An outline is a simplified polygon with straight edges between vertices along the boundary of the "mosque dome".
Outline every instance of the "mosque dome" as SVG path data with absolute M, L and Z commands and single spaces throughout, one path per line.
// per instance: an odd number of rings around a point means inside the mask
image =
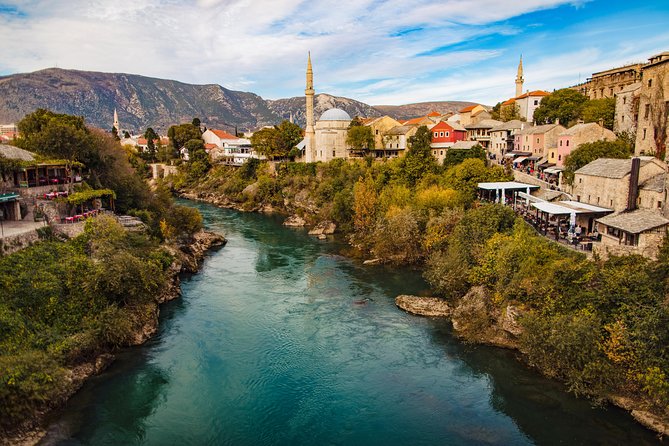
M 319 121 L 351 121 L 352 118 L 350 116 L 347 112 L 341 109 L 336 108 L 332 108 L 324 112 L 320 117 Z

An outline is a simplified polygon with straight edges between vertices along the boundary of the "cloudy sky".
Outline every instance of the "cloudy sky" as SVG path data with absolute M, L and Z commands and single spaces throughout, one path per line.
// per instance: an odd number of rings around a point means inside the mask
M 232 89 L 250 91 L 270 99 L 303 95 L 307 51 L 311 50 L 317 91 L 354 98 L 372 104 L 398 104 L 435 100 L 466 100 L 492 104 L 512 96 L 518 58 L 522 52 L 525 71 L 525 89 L 554 89 L 578 83 L 597 71 L 647 59 L 651 54 L 669 50 L 669 1 L 564 0 L 335 0 L 0 0 L 0 41 L 3 45 L 0 74 L 10 74 L 54 67 L 110 72 L 124 72 L 201 84 L 216 83 Z

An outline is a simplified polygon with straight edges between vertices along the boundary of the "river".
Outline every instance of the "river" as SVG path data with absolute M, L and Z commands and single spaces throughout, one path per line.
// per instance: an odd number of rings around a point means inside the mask
M 339 254 L 343 245 L 314 239 L 301 230 L 284 228 L 278 218 L 234 212 L 198 203 L 208 228 L 225 233 L 229 244 L 208 256 L 200 273 L 182 280 L 182 298 L 162 306 L 160 332 L 143 346 L 125 350 L 105 373 L 89 381 L 54 418 L 44 445 L 448 445 L 657 444 L 656 437 L 617 408 L 593 408 L 587 401 L 573 398 L 560 384 L 544 379 L 518 362 L 511 351 L 463 344 L 453 338 L 447 321 L 412 316 L 394 307 L 394 297 L 399 294 L 426 294 L 430 292 L 419 272 L 406 268 L 366 267 Z

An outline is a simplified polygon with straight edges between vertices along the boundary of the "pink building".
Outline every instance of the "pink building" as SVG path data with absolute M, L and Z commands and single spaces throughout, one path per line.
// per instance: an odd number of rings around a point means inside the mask
M 555 160 L 551 160 L 559 167 L 563 167 L 566 156 L 570 154 L 572 150 L 585 143 L 589 143 L 602 140 L 611 141 L 616 140 L 616 135 L 612 131 L 605 128 L 596 123 L 579 123 L 561 133 L 558 137 L 557 152 L 557 156 Z

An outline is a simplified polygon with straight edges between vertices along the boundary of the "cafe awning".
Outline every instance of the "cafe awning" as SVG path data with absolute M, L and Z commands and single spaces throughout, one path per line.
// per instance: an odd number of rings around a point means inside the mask
M 521 163 L 527 160 L 528 158 L 524 156 L 521 156 L 517 158 L 512 162 L 517 163 Z

